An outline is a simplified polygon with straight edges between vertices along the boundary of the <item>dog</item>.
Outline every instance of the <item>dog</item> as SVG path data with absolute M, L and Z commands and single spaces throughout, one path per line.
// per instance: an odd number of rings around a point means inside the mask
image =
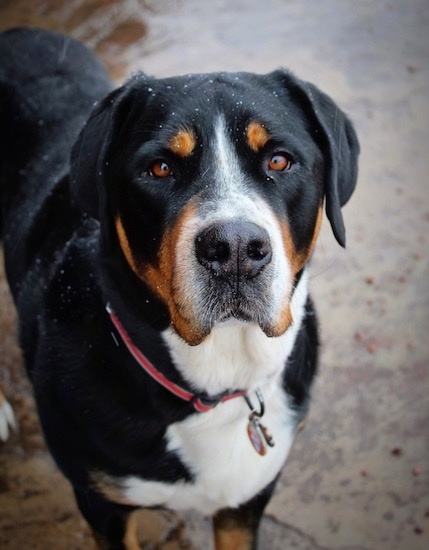
M 327 95 L 283 69 L 268 74 L 234 73 L 198 74 L 158 79 L 139 73 L 115 90 L 101 64 L 84 45 L 60 34 L 38 29 L 12 29 L 0 35 L 1 220 L 6 273 L 19 317 L 20 340 L 47 445 L 60 469 L 72 484 L 78 506 L 92 529 L 99 548 L 113 550 L 139 548 L 131 514 L 140 507 L 194 508 L 213 517 L 216 550 L 256 549 L 258 526 L 296 433 L 308 410 L 312 382 L 317 371 L 318 335 L 316 315 L 307 288 L 307 266 L 319 233 L 324 209 L 339 245 L 345 246 L 345 229 L 341 211 L 356 186 L 359 144 L 351 122 Z M 3 426 L 14 422 L 10 410 L 3 404 Z

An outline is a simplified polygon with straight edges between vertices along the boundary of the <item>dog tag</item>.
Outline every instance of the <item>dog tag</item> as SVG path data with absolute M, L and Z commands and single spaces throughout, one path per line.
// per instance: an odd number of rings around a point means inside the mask
M 262 456 L 266 455 L 267 449 L 266 445 L 273 447 L 274 445 L 274 440 L 266 427 L 260 422 L 260 418 L 264 415 L 265 407 L 262 394 L 258 388 L 256 394 L 259 402 L 260 410 L 256 412 L 249 397 L 245 394 L 244 398 L 251 411 L 247 428 L 248 435 L 254 449 Z
M 247 428 L 248 435 L 251 443 L 254 448 L 259 455 L 263 456 L 266 454 L 267 450 L 262 437 L 261 432 L 261 427 L 259 422 L 257 418 L 252 414 L 249 417 L 249 422 Z

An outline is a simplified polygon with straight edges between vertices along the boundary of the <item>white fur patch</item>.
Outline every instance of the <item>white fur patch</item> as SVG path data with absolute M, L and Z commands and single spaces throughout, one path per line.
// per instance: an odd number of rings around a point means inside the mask
M 235 507 L 250 499 L 272 481 L 280 470 L 287 456 L 293 439 L 294 423 L 293 414 L 288 406 L 285 394 L 276 383 L 277 389 L 266 392 L 271 395 L 266 403 L 267 409 L 262 421 L 272 433 L 276 445 L 269 449 L 265 456 L 261 456 L 253 449 L 247 434 L 247 421 L 249 410 L 243 398 L 238 398 L 220 405 L 208 413 L 198 413 L 181 422 L 171 425 L 167 433 L 168 449 L 176 452 L 195 477 L 195 482 L 168 484 L 144 480 L 134 477 L 129 477 L 121 481 L 124 496 L 128 501 L 143 506 L 155 506 L 159 505 L 178 510 L 192 508 L 206 514 L 213 514 L 216 510 L 226 507 Z

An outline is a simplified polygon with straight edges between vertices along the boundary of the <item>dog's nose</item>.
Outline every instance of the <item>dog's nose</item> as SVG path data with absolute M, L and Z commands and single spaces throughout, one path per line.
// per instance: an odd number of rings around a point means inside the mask
M 215 275 L 226 279 L 240 277 L 251 279 L 259 275 L 263 269 L 271 260 L 272 250 L 268 232 L 254 223 L 246 221 L 229 221 L 227 222 L 213 224 L 198 234 L 195 242 L 197 259 L 203 266 Z

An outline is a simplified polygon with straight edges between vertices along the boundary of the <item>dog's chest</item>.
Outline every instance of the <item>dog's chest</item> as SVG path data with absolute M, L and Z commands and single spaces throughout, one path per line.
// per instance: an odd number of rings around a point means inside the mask
M 189 482 L 164 483 L 131 476 L 121 479 L 122 497 L 126 502 L 142 506 L 163 506 L 175 509 L 195 508 L 206 514 L 211 514 L 220 508 L 237 506 L 252 498 L 275 478 L 285 462 L 292 442 L 296 424 L 296 415 L 290 404 L 282 382 L 283 372 L 299 331 L 304 313 L 306 279 L 303 278 L 292 300 L 295 323 L 283 336 L 273 339 L 267 338 L 258 328 L 244 325 L 216 327 L 204 344 L 194 347 L 185 346 L 173 331 L 166 331 L 164 335 L 176 365 L 196 387 L 211 388 L 214 394 L 225 388 L 260 388 L 265 404 L 265 412 L 261 421 L 272 435 L 275 445 L 262 456 L 258 454 L 252 445 L 247 431 L 250 410 L 244 398 L 239 397 L 220 404 L 208 412 L 196 413 L 182 421 L 170 425 L 166 433 L 167 451 L 176 454 L 193 476 L 193 480 Z M 249 395 L 256 410 L 260 407 L 253 391 Z
M 266 410 L 262 421 L 272 434 L 275 444 L 264 456 L 259 455 L 251 444 L 247 431 L 249 409 L 243 398 L 238 398 L 218 406 L 208 413 L 197 413 L 183 421 L 170 426 L 166 434 L 168 451 L 176 453 L 193 475 L 193 480 L 189 482 L 165 483 L 130 477 L 121 480 L 123 495 L 128 502 L 142 506 L 163 506 L 174 509 L 195 508 L 206 514 L 211 514 L 220 508 L 237 506 L 251 498 L 272 481 L 280 470 L 287 456 L 292 442 L 295 423 L 293 413 L 288 404 L 286 394 L 278 384 L 266 403 Z

